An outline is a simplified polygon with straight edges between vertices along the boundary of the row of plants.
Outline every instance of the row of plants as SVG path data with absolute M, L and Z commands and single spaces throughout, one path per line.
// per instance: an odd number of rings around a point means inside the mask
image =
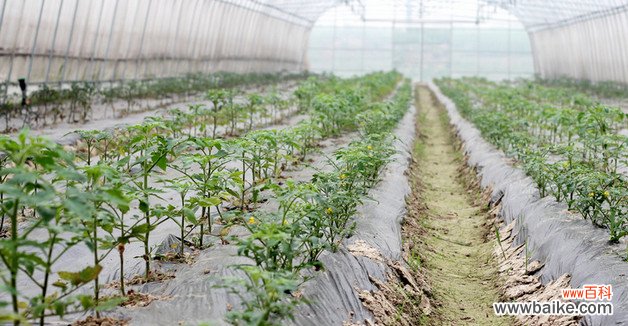
M 610 81 L 594 82 L 587 80 L 580 80 L 568 78 L 561 78 L 557 79 L 539 79 L 538 82 L 544 85 L 556 88 L 568 89 L 573 92 L 574 91 L 588 94 L 595 97 L 610 99 L 623 99 L 628 97 L 628 85 L 617 82 Z
M 145 271 L 144 280 L 149 281 L 156 277 L 152 268 L 153 252 L 150 242 L 152 232 L 166 221 L 175 221 L 180 229 L 179 258 L 183 258 L 185 247 L 192 243 L 198 248 L 204 248 L 203 237 L 212 232 L 212 208 L 223 218 L 223 203 L 238 202 L 238 209 L 230 214 L 236 216 L 252 209 L 262 188 L 288 164 L 303 158 L 315 148 L 322 122 L 316 118 L 284 130 L 253 131 L 240 138 L 223 139 L 196 132 L 206 126 L 206 121 L 193 114 L 188 122 L 180 123 L 181 114 L 165 118 L 151 118 L 140 124 L 122 128 L 114 132 L 96 131 L 80 131 L 81 144 L 75 152 L 70 152 L 44 138 L 29 136 L 25 130 L 15 138 L 0 136 L 0 205 L 2 217 L 0 228 L 0 259 L 6 268 L 1 271 L 2 293 L 0 300 L 0 321 L 18 324 L 36 320 L 43 325 L 48 318 L 92 309 L 96 314 L 125 300 L 124 250 L 130 242 L 140 242 L 144 250 Z M 116 250 L 119 255 L 120 295 L 101 299 L 99 277 L 102 261 Z M 79 271 L 53 271 L 53 267 L 71 249 L 79 245 L 86 246 L 93 254 L 89 266 Z M 346 81 L 330 80 L 329 82 L 357 88 L 364 80 L 382 78 L 388 74 L 376 74 L 363 78 Z M 163 200 L 164 187 L 179 192 L 180 203 L 168 203 Z M 318 84 L 322 90 L 328 81 L 312 80 L 305 82 L 313 97 L 318 95 Z M 19 287 L 27 283 L 39 288 L 37 293 L 20 291 Z M 178 177 L 160 177 L 165 170 L 177 170 Z M 226 168 L 227 162 L 241 162 L 242 169 Z M 45 241 L 35 241 L 32 235 L 46 233 Z M 89 283 L 93 283 L 93 294 L 80 289 Z
M 326 251 L 337 252 L 344 240 L 353 234 L 356 224 L 354 218 L 358 207 L 367 197 L 368 190 L 377 184 L 381 171 L 395 153 L 391 131 L 408 109 L 412 97 L 410 83 L 406 82 L 389 102 L 374 101 L 352 110 L 359 113 L 353 118 L 353 127 L 347 130 L 358 130 L 361 137 L 335 152 L 329 163 L 331 171 L 316 173 L 309 182 L 296 182 L 288 181 L 282 186 L 274 185 L 270 186 L 279 204 L 278 210 L 270 212 L 255 212 L 240 216 L 231 223 L 245 227 L 250 235 L 246 237 L 235 237 L 231 239 L 238 247 L 238 254 L 248 258 L 255 263 L 236 266 L 245 277 L 230 279 L 227 286 L 242 299 L 242 309 L 228 313 L 227 320 L 234 325 L 281 325 L 286 318 L 293 318 L 294 309 L 305 300 L 298 290 L 302 284 L 316 276 L 316 272 L 325 269 L 319 257 Z M 337 115 L 333 125 L 341 125 L 346 118 Z M 317 107 L 313 105 L 312 110 L 317 111 Z M 320 129 L 325 132 L 325 125 Z
M 486 139 L 520 162 L 525 172 L 534 179 L 538 187 L 541 197 L 551 195 L 558 201 L 566 203 L 569 210 L 577 211 L 585 218 L 591 220 L 595 225 L 610 229 L 610 242 L 617 242 L 628 234 L 628 181 L 624 170 L 628 164 L 628 138 L 620 132 L 628 126 L 628 115 L 617 108 L 604 106 L 581 94 L 567 92 L 562 88 L 548 87 L 529 82 L 517 84 L 493 83 L 482 79 L 466 78 L 461 80 L 441 79 L 436 82 L 443 92 L 455 102 L 462 115 L 476 125 Z
M 74 82 L 68 85 L 44 84 L 39 86 L 29 95 L 28 106 L 23 107 L 21 103 L 21 95 L 13 94 L 2 99 L 0 106 L 0 112 L 5 122 L 5 133 L 12 130 L 10 119 L 22 119 L 22 127 L 27 126 L 31 128 L 55 123 L 65 120 L 69 123 L 79 122 L 83 123 L 93 115 L 92 107 L 97 103 L 101 103 L 110 109 L 114 118 L 117 114 L 115 104 L 120 101 L 126 103 L 123 114 L 128 114 L 135 107 L 140 105 L 141 100 L 148 99 L 159 100 L 163 105 L 167 101 L 173 101 L 177 98 L 187 98 L 192 95 L 204 92 L 209 89 L 222 88 L 233 88 L 240 85 L 264 85 L 276 83 L 283 80 L 303 79 L 307 76 L 302 74 L 282 76 L 275 74 L 247 74 L 218 73 L 210 75 L 194 74 L 183 77 L 177 77 L 138 81 L 122 81 L 115 83 L 107 84 L 91 82 Z

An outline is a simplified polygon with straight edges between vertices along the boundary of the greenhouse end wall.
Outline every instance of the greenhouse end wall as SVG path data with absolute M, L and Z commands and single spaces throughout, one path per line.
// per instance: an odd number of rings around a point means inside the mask
M 558 78 L 565 77 L 582 80 L 589 80 L 594 82 L 611 81 L 628 84 L 628 11 L 625 7 L 623 11 L 605 14 L 591 19 L 575 21 L 566 25 L 530 32 L 530 37 L 533 48 L 536 73 L 543 78 Z
M 309 31 L 307 24 L 269 13 L 263 5 L 251 2 L 246 5 L 229 1 L 193 0 L 33 0 L 12 1 L 5 0 L 0 5 L 0 73 L 7 81 L 14 82 L 19 78 L 27 78 L 30 83 L 82 80 L 94 80 L 99 81 L 177 76 L 190 73 L 224 71 L 237 72 L 303 71 Z

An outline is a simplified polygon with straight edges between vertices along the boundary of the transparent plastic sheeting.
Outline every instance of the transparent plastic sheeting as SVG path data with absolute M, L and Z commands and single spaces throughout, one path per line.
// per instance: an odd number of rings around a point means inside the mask
M 358 14 L 365 12 L 363 2 L 358 0 L 33 0 L 0 0 L 0 83 L 14 82 L 19 78 L 26 78 L 30 83 L 87 80 L 103 81 L 178 76 L 188 73 L 206 73 L 218 71 L 253 72 L 302 71 L 308 68 L 306 54 L 310 31 L 320 16 L 333 6 L 346 3 Z M 540 76 L 550 78 L 565 76 L 596 81 L 609 80 L 628 83 L 628 0 L 479 0 L 479 6 L 501 6 L 517 17 L 524 25 L 532 40 L 536 71 Z M 416 0 L 380 1 L 381 9 L 420 1 Z M 421 6 L 420 17 L 428 17 L 431 10 L 442 10 L 442 6 Z M 438 1 L 451 4 L 461 0 Z M 423 0 L 429 4 L 436 0 Z
M 565 77 L 596 82 L 611 81 L 628 84 L 628 11 L 624 11 L 571 23 L 567 25 L 531 32 L 530 34 L 536 73 L 545 78 L 556 78 Z
M 539 261 L 545 265 L 540 271 L 540 279 L 544 284 L 556 279 L 566 273 L 571 274 L 571 287 L 577 288 L 587 284 L 611 284 L 613 289 L 614 316 L 586 316 L 582 323 L 586 325 L 619 325 L 628 324 L 628 264 L 620 256 L 625 253 L 625 246 L 608 244 L 608 231 L 594 226 L 583 218 L 567 212 L 567 206 L 549 197 L 540 198 L 538 190 L 532 179 L 518 168 L 511 166 L 503 153 L 485 141 L 478 130 L 470 123 L 460 116 L 454 103 L 442 94 L 436 85 L 430 84 L 432 90 L 447 109 L 451 122 L 464 145 L 464 150 L 470 166 L 475 167 L 479 174 L 482 188 L 491 187 L 493 202 L 501 197 L 501 209 L 500 213 L 506 224 L 516 220 L 517 224 L 512 231 L 515 236 L 515 245 L 520 245 L 527 241 L 529 250 L 532 254 L 532 259 Z
M 240 72 L 272 72 L 284 70 L 295 71 L 303 69 L 310 22 L 268 8 L 261 3 L 250 1 L 204 0 L 3 0 L 0 4 L 0 76 L 6 81 L 14 82 L 19 78 L 26 78 L 30 82 L 48 82 L 86 80 L 107 81 L 112 80 L 175 76 L 191 73 L 223 71 Z

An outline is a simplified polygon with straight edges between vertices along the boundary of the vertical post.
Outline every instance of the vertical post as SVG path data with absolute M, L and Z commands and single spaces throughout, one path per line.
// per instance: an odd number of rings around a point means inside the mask
M 8 90 L 10 83 L 12 75 L 13 66 L 16 48 L 17 46 L 17 40 L 15 40 L 13 46 L 14 47 L 10 49 L 11 51 L 9 69 L 7 76 L 5 87 L 5 96 L 8 96 Z M 23 0 L 21 3 L 22 5 L 20 17 L 24 17 L 24 9 L 25 3 Z M 16 34 L 19 35 L 22 25 L 20 24 L 19 23 L 18 28 Z
M 453 1 L 450 1 L 450 26 L 449 24 L 450 29 L 449 50 L 450 51 L 449 56 L 449 67 L 448 65 L 449 73 L 449 77 L 452 78 L 454 74 L 453 74 L 454 46 L 454 24 L 453 19 L 454 5 Z
M 185 60 L 191 60 L 190 55 L 191 57 L 190 50 L 190 43 L 194 43 L 191 40 L 192 34 L 194 30 L 195 22 L 197 16 L 198 10 L 198 6 L 200 2 L 200 0 L 196 0 L 192 14 L 192 19 L 190 19 L 190 26 L 187 39 L 187 50 L 185 54 L 186 56 Z M 176 71 L 178 72 L 180 71 L 179 67 L 181 62 L 184 59 L 182 58 L 178 60 L 177 59 Z
M 2 8 L 0 12 L 0 33 L 2 30 L 2 28 L 4 20 L 4 16 L 6 5 L 9 0 L 4 0 L 3 3 Z M 8 95 L 8 81 L 4 90 L 3 99 L 7 99 L 6 98 Z
M 42 18 L 45 1 L 41 0 L 41 4 L 39 12 L 38 19 L 35 32 L 33 43 L 31 49 L 30 57 L 28 67 L 26 80 L 30 83 L 30 78 L 32 70 L 32 67 L 34 59 L 37 42 Z
M 176 21 L 176 25 L 174 39 L 172 44 L 170 47 L 171 51 L 170 58 L 168 65 L 168 76 L 172 76 L 176 74 L 172 70 L 172 63 L 177 60 L 177 51 L 179 50 L 177 45 L 179 40 L 180 26 L 182 14 L 184 12 L 183 8 L 185 4 L 185 0 L 180 1 L 179 10 Z
M 135 11 L 133 21 L 132 19 L 131 29 L 134 29 L 135 26 L 134 23 L 137 19 L 140 12 L 140 7 L 141 9 L 140 2 L 135 0 L 137 7 Z M 118 79 L 123 80 L 124 80 L 126 76 L 126 71 L 128 64 L 128 62 L 132 60 L 131 59 L 129 55 L 127 54 L 123 60 L 124 60 L 123 71 L 124 76 Z M 127 44 L 126 51 L 127 53 L 130 52 L 131 46 L 133 44 L 133 40 L 132 33 L 129 37 Z M 114 70 L 113 78 L 111 79 L 116 79 L 117 75 L 118 65 L 120 61 L 120 58 L 118 58 Z
M 419 18 L 421 22 L 420 25 L 420 34 L 421 38 L 420 49 L 420 56 L 419 77 L 420 81 L 424 81 L 424 60 L 425 52 L 424 54 L 425 44 L 425 34 L 424 32 L 425 28 L 424 19 L 423 21 L 424 15 L 424 5 L 423 0 L 421 0 L 419 4 Z
M 396 8 L 394 8 L 393 11 L 393 18 L 391 26 L 391 70 L 395 70 L 396 68 L 396 64 L 395 60 L 396 50 L 395 31 L 396 27 L 396 17 L 395 19 Z
M 476 76 L 479 77 L 480 73 L 480 33 L 479 16 L 478 19 L 476 23 Z
M 81 0 L 76 0 L 71 26 L 70 32 L 68 38 L 68 42 L 65 53 L 64 58 L 64 62 L 61 68 L 62 69 L 61 74 L 60 85 L 61 83 L 62 85 L 65 80 L 66 69 L 69 53 L 73 38 L 73 36 L 77 14 L 78 8 L 80 1 Z
M 337 7 L 334 7 L 334 20 L 333 29 L 332 48 L 332 73 L 335 73 L 335 69 L 336 65 L 335 60 L 336 62 L 336 46 L 337 20 Z
M 420 55 L 420 81 L 424 81 L 424 64 L 425 58 L 424 60 L 425 54 L 424 52 L 425 48 L 425 23 L 424 23 L 422 15 L 421 16 L 421 22 L 420 26 L 421 34 L 421 39 L 420 50 L 421 48 Z
M 362 46 L 361 55 L 361 74 L 366 74 L 365 67 L 365 53 L 367 50 L 366 46 L 365 48 L 366 32 L 366 21 L 364 17 L 362 20 L 362 37 L 361 48 Z
M 111 22 L 109 34 L 107 43 L 103 57 L 102 62 L 102 67 L 99 69 L 98 74 L 98 80 L 100 81 L 102 77 L 102 73 L 105 68 L 106 70 L 106 66 L 109 55 L 110 48 L 112 40 L 115 30 L 115 24 L 118 10 L 119 2 L 121 0 L 116 0 L 114 7 L 114 10 Z M 113 74 L 111 79 L 115 79 L 114 78 Z
M 145 18 L 144 22 L 141 36 L 140 41 L 140 47 L 138 52 L 138 56 L 136 62 L 136 66 L 135 77 L 133 77 L 137 80 L 139 76 L 139 71 L 140 61 L 142 61 L 142 56 L 144 43 L 145 35 L 147 27 L 151 9 L 153 0 L 149 0 L 149 1 Z
M 52 43 L 50 48 L 48 62 L 46 70 L 44 82 L 48 84 L 51 67 L 53 59 L 53 54 L 55 50 L 57 37 L 58 33 L 58 30 L 60 22 L 60 18 L 62 11 L 64 0 L 61 0 L 57 14 L 57 16 L 55 28 L 53 34 Z
M 450 29 L 449 50 L 449 63 L 448 67 L 449 73 L 449 77 L 452 78 L 453 76 L 453 67 L 454 39 L 454 28 L 453 19 L 450 23 Z
M 0 11 L 0 32 L 1 32 L 4 20 L 4 16 L 6 7 L 6 5 L 9 0 L 4 0 L 3 3 L 2 7 Z
M 95 80 L 95 76 L 93 75 L 94 63 L 94 58 L 96 54 L 96 49 L 98 38 L 98 33 L 100 29 L 100 26 L 103 14 L 104 4 L 107 0 L 101 0 L 100 13 L 99 11 L 96 27 L 96 29 L 94 33 L 94 39 L 92 44 L 92 48 L 91 52 L 89 65 L 87 71 L 85 78 L 89 80 Z
M 512 20 L 508 17 L 508 29 L 507 58 L 507 75 L 509 82 L 511 79 L 511 59 L 512 55 L 511 46 L 511 24 Z
M 193 28 L 196 32 L 191 52 L 191 56 L 194 62 L 193 66 L 193 70 L 195 73 L 199 65 L 199 61 L 202 60 L 202 45 L 200 48 L 199 55 L 197 58 L 196 53 L 199 45 L 202 41 L 201 39 L 205 30 L 210 28 L 205 28 L 205 24 L 200 24 L 195 29 L 193 25 Z M 199 12 L 203 12 L 207 1 L 202 1 L 201 11 L 200 9 Z M 205 23 L 210 20 L 205 20 Z

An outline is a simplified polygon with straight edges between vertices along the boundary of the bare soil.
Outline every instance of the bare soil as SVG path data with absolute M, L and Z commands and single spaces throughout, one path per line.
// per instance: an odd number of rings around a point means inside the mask
M 420 86 L 417 90 L 417 106 L 419 110 L 418 127 L 419 136 L 414 149 L 414 162 L 411 174 L 413 194 L 409 201 L 409 215 L 404 227 L 405 247 L 410 265 L 418 272 L 424 274 L 430 289 L 433 312 L 422 321 L 428 325 L 511 325 L 515 321 L 510 318 L 495 316 L 491 304 L 500 300 L 498 263 L 494 255 L 495 241 L 490 241 L 488 237 L 492 223 L 487 207 L 481 198 L 481 191 L 470 180 L 464 168 L 464 162 L 450 129 L 445 111 L 437 105 L 428 89 Z

